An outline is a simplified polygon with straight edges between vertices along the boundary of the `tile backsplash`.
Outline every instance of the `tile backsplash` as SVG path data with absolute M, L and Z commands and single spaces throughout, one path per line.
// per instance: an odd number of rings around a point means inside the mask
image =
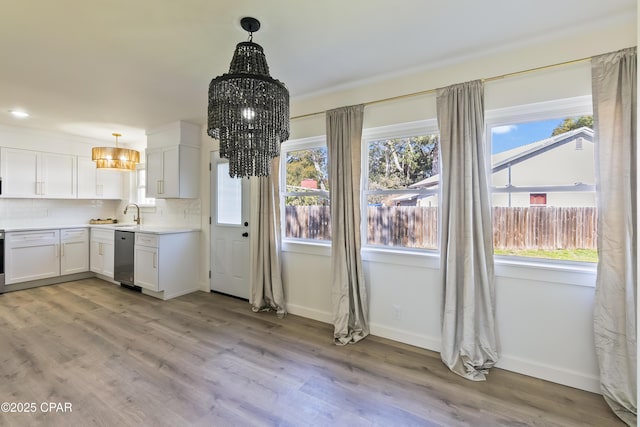
M 107 200 L 25 199 L 0 199 L 0 226 L 5 227 L 34 226 L 59 226 L 88 224 L 90 218 L 102 218 L 115 217 L 119 201 Z
M 156 199 L 156 203 L 155 207 L 141 207 L 141 224 L 145 225 L 168 226 L 177 226 L 201 228 L 201 201 L 198 199 Z M 136 208 L 130 208 L 126 216 L 122 214 L 128 202 L 122 201 L 119 205 L 117 219 L 122 222 L 133 222 L 136 212 Z
M 49 227 L 88 224 L 90 219 L 103 218 L 117 218 L 119 222 L 132 222 L 136 210 L 130 208 L 126 216 L 122 213 L 127 202 L 119 200 L 89 200 L 67 199 L 0 199 L 0 228 L 28 226 L 42 226 Z M 141 208 L 142 225 L 180 226 L 197 228 L 201 228 L 201 203 L 199 199 L 169 199 L 165 200 L 157 199 L 155 207 L 145 207 Z

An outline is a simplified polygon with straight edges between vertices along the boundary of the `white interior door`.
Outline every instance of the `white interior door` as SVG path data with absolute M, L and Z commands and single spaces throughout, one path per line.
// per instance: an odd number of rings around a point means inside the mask
M 211 171 L 210 175 L 211 189 L 211 275 L 210 284 L 211 290 L 246 299 L 249 299 L 249 274 L 250 270 L 249 241 L 248 234 L 250 230 L 250 185 L 248 179 L 234 178 L 229 178 L 229 165 L 225 159 L 220 159 L 218 152 L 211 152 Z

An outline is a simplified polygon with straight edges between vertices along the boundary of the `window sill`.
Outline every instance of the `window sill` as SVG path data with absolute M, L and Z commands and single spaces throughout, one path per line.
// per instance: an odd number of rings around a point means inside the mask
M 595 287 L 597 265 L 593 263 L 570 262 L 499 256 L 495 256 L 495 278 L 510 278 L 531 281 L 590 287 Z M 439 270 L 440 266 L 440 254 L 436 252 L 408 251 L 367 247 L 363 247 L 361 251 L 363 262 L 371 262 Z M 331 256 L 331 242 L 324 242 L 305 240 L 285 240 L 282 245 L 283 252 L 288 252 L 327 257 Z
M 302 240 L 283 240 L 282 245 L 282 251 L 312 255 L 324 256 L 329 257 L 331 254 L 331 243 L 324 241 Z
M 573 262 L 546 260 L 542 260 L 531 258 L 523 258 L 519 259 L 515 257 L 495 256 L 495 276 L 519 279 L 540 281 L 550 283 L 556 283 L 590 287 L 595 287 L 597 267 L 596 263 L 580 262 Z
M 404 250 L 387 248 L 363 247 L 361 251 L 363 261 L 415 267 L 438 269 L 440 268 L 440 256 L 438 252 L 432 251 L 428 251 Z

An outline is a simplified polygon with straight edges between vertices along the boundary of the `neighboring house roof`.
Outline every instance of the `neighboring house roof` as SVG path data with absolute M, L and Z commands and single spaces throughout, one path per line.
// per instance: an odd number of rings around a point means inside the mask
M 515 164 L 519 163 L 565 144 L 579 138 L 583 138 L 589 142 L 593 142 L 594 131 L 587 127 L 582 127 L 577 129 L 564 133 L 539 141 L 499 153 L 500 157 L 505 157 L 501 160 L 497 161 L 496 155 L 492 156 L 494 161 L 494 165 L 492 169 L 492 174 Z
M 578 138 L 583 138 L 589 142 L 593 142 L 594 131 L 587 127 L 582 127 L 577 129 L 528 144 L 509 150 L 492 155 L 493 164 L 492 173 L 494 173 L 524 161 L 575 140 Z M 439 182 L 439 175 L 435 175 L 410 185 L 409 188 L 431 188 L 437 186 Z

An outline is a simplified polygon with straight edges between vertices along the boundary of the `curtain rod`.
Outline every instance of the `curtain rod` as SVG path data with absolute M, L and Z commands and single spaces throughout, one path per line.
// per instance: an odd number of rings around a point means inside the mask
M 502 79 L 554 68 L 590 61 L 593 57 L 586 57 L 578 59 L 572 60 L 554 64 L 508 73 L 502 75 L 481 79 L 484 82 L 490 82 Z M 387 102 L 431 94 L 436 92 L 438 89 L 436 88 L 400 95 L 384 98 L 363 103 L 364 106 L 368 106 Z M 290 120 L 293 120 L 310 117 L 318 115 L 325 114 L 326 110 L 290 117 Z

